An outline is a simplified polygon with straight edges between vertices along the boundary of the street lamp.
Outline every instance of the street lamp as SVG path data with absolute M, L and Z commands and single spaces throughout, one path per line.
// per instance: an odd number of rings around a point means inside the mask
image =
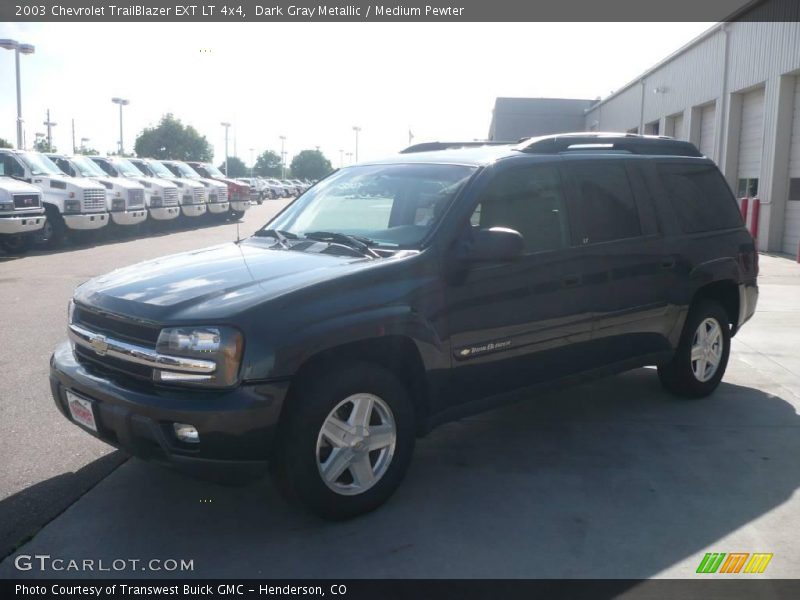
M 282 175 L 281 180 L 285 179 L 285 144 L 286 136 L 283 135 L 279 136 L 281 142 L 281 159 Z
M 54 151 L 52 143 L 52 128 L 58 124 L 55 122 L 51 121 L 50 116 L 50 112 L 47 108 L 47 120 L 43 123 L 47 128 L 47 141 L 48 151 L 52 152 Z
M 254 148 L 249 148 L 250 155 L 251 169 L 251 178 L 255 177 L 254 176 Z
M 353 153 L 351 152 L 347 152 L 346 155 L 348 159 L 348 164 L 351 164 L 352 162 Z
M 355 133 L 355 161 L 357 164 L 358 160 L 358 146 L 359 132 L 361 131 L 361 127 L 357 126 L 353 126 L 353 128 L 352 128 Z
M 17 149 L 23 149 L 22 115 L 21 98 L 20 69 L 20 54 L 30 55 L 36 51 L 34 45 L 19 43 L 18 41 L 10 39 L 0 39 L 0 48 L 15 51 L 16 86 L 17 108 Z
M 130 105 L 130 100 L 118 97 L 111 98 L 112 103 L 119 105 L 119 125 L 120 129 L 119 142 L 119 153 L 121 157 L 124 153 L 123 130 L 123 115 L 122 110 L 123 106 Z
M 90 140 L 90 138 L 86 137 L 82 137 L 80 141 L 81 141 L 81 153 L 85 152 L 87 148 L 86 145 Z
M 225 172 L 226 178 L 228 175 L 228 135 L 229 129 L 231 125 L 229 122 L 222 122 L 220 123 L 225 129 Z
M 344 163 L 344 151 L 343 149 L 339 149 L 340 159 L 340 168 L 342 168 Z

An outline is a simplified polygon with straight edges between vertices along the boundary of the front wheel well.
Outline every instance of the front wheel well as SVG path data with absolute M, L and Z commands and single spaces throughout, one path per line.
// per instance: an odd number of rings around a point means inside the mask
M 302 364 L 293 377 L 286 397 L 290 405 L 296 398 L 298 390 L 303 381 L 308 381 L 341 363 L 356 361 L 376 364 L 392 372 L 406 389 L 414 407 L 418 433 L 423 431 L 429 411 L 430 403 L 425 369 L 419 352 L 413 340 L 407 337 L 398 335 L 392 335 L 371 339 L 361 340 L 326 349 L 310 357 Z M 285 402 L 283 412 L 287 409 Z
M 719 303 L 724 309 L 728 317 L 731 328 L 731 334 L 734 335 L 738 327 L 740 306 L 739 289 L 737 284 L 730 280 L 723 280 L 714 282 L 703 286 L 696 291 L 692 300 L 692 306 L 703 300 L 713 300 Z

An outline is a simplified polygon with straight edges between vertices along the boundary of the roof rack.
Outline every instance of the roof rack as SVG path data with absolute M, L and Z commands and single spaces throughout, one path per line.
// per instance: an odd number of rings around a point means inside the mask
M 554 154 L 573 151 L 590 151 L 623 152 L 632 154 L 649 155 L 703 157 L 694 145 L 689 142 L 678 140 L 671 137 L 608 132 L 577 132 L 528 139 L 517 145 L 516 149 L 522 152 L 540 154 Z
M 472 141 L 450 142 L 425 142 L 412 145 L 399 152 L 402 153 L 413 153 L 472 147 L 511 145 L 522 142 L 525 138 L 521 140 L 513 141 L 484 141 L 476 140 Z

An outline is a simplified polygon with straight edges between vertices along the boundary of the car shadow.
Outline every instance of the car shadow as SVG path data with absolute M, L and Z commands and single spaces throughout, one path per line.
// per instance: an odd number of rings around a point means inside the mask
M 712 397 L 697 401 L 678 401 L 662 392 L 653 369 L 640 369 L 622 375 L 546 395 L 442 426 L 418 442 L 410 471 L 396 495 L 378 511 L 347 522 L 329 523 L 283 501 L 267 478 L 240 488 L 227 488 L 194 480 L 137 460 L 130 460 L 52 523 L 22 550 L 26 553 L 42 552 L 67 558 L 169 558 L 193 560 L 193 572 L 141 572 L 126 570 L 103 576 L 402 578 L 650 578 L 753 522 L 786 502 L 800 485 L 798 416 L 791 402 L 749 387 L 724 383 Z M 8 558 L 0 567 L 0 577 L 42 577 L 53 573 L 17 572 Z M 750 548 L 719 547 L 719 551 L 774 552 L 761 546 Z M 61 572 L 58 576 L 81 577 L 87 574 Z M 693 571 L 671 576 L 693 576 Z

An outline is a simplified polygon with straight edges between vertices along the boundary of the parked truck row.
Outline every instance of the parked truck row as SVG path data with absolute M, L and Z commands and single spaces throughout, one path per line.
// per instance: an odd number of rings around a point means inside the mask
M 241 219 L 253 199 L 259 201 L 265 197 L 246 181 L 229 178 L 213 165 L 205 163 L 136 158 L 71 155 L 6 149 L 0 149 L 0 247 L 9 253 L 22 254 L 34 243 L 56 248 L 69 236 L 80 236 L 105 227 L 117 228 L 121 231 L 141 226 L 145 221 L 164 222 L 201 218 Z M 298 186 L 280 186 L 284 191 L 271 197 L 297 195 L 308 187 L 298 182 Z

